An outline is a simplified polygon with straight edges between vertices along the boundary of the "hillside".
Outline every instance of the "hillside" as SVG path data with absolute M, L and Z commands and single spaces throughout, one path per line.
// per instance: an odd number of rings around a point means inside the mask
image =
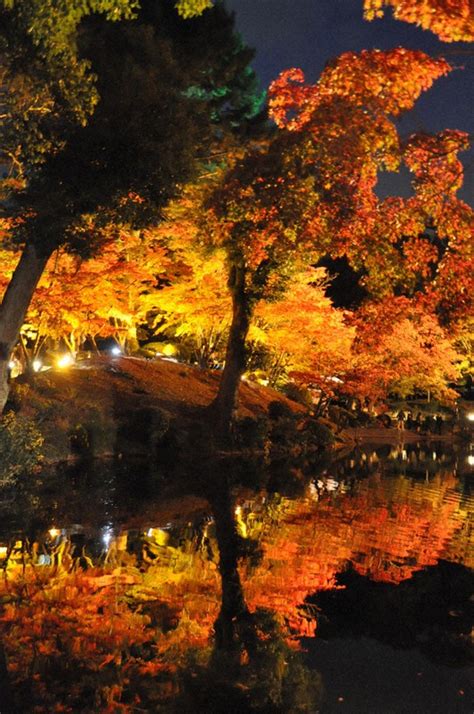
M 12 386 L 12 405 L 21 415 L 33 418 L 45 436 L 47 457 L 51 459 L 64 458 L 87 447 L 95 456 L 120 452 L 143 453 L 162 432 L 163 419 L 170 424 L 179 424 L 179 430 L 186 431 L 203 423 L 203 408 L 210 404 L 217 390 L 219 378 L 219 371 L 203 370 L 196 366 L 159 359 L 151 360 L 123 356 L 116 358 L 102 356 L 80 361 L 73 367 L 66 369 L 54 369 L 35 375 L 34 384 L 15 379 Z M 294 412 L 304 412 L 304 407 L 287 399 L 277 391 L 249 382 L 241 382 L 237 417 L 259 417 L 267 413 L 269 403 L 276 400 L 286 403 Z

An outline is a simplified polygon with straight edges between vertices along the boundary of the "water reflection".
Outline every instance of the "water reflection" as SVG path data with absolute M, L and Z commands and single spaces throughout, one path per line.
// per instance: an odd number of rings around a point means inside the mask
M 101 474 L 95 490 L 93 473 L 61 474 L 62 491 L 48 487 L 41 497 L 23 494 L 24 527 L 14 517 L 1 528 L 0 565 L 4 572 L 0 593 L 4 605 L 1 629 L 18 712 L 51 711 L 59 704 L 71 712 L 130 711 L 224 711 L 304 712 L 329 711 L 335 688 L 318 651 L 311 645 L 313 658 L 304 663 L 298 648 L 302 637 L 313 644 L 339 638 L 375 638 L 385 645 L 417 649 L 435 662 L 464 666 L 471 656 L 468 639 L 470 570 L 474 565 L 472 541 L 473 502 L 465 472 L 466 458 L 431 448 L 424 452 L 406 449 L 360 451 L 340 461 L 320 465 L 279 463 L 266 470 L 243 464 L 205 463 L 194 469 L 183 494 L 163 474 L 146 474 L 138 464 L 132 474 L 124 465 Z M 9 711 L 7 682 L 0 651 L 0 712 Z M 136 484 L 148 500 L 129 498 L 130 483 Z M 366 702 L 365 709 L 350 708 L 350 695 L 343 696 L 346 711 L 378 711 Z M 325 671 L 326 703 L 320 704 L 322 687 L 317 670 Z M 387 703 L 386 711 L 410 711 Z M 457 711 L 471 711 L 456 700 Z

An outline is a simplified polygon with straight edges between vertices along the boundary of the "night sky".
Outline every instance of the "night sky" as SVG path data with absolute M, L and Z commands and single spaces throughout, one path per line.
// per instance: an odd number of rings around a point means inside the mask
M 253 65 L 264 89 L 284 69 L 297 66 L 303 69 L 309 82 L 316 81 L 328 60 L 346 51 L 357 51 L 370 48 L 389 49 L 399 46 L 422 50 L 432 55 L 443 55 L 451 63 L 465 68 L 453 72 L 447 77 L 439 79 L 430 90 L 422 95 L 414 110 L 399 121 L 402 134 L 421 130 L 433 132 L 448 128 L 468 131 L 474 137 L 474 45 L 466 43 L 442 43 L 433 34 L 406 23 L 393 20 L 388 10 L 384 19 L 371 22 L 364 21 L 362 15 L 362 0 L 226 0 L 227 7 L 235 12 L 237 28 L 246 43 L 257 50 Z M 474 149 L 460 155 L 466 170 L 465 187 L 460 196 L 474 206 Z M 391 182 L 388 176 L 383 185 L 387 193 L 406 193 L 399 178 Z

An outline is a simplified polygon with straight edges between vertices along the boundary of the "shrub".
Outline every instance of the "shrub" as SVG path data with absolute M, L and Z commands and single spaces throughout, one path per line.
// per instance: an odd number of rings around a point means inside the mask
M 118 430 L 117 437 L 119 441 L 131 442 L 148 447 L 153 447 L 157 445 L 169 429 L 169 419 L 166 413 L 157 407 L 147 406 L 130 411 L 121 417 Z
M 297 426 L 298 426 L 297 420 L 293 417 L 285 417 L 274 421 L 269 436 L 272 445 L 283 447 L 290 448 L 299 443 L 300 439 Z
M 268 424 L 266 418 L 261 418 L 255 419 L 251 417 L 244 417 L 236 422 L 234 428 L 234 440 L 238 446 L 249 449 L 262 448 L 266 438 L 268 430 Z
M 281 390 L 286 397 L 296 402 L 305 406 L 309 407 L 313 406 L 313 399 L 311 394 L 309 390 L 292 382 L 289 382 L 283 386 Z
M 1 456 L 0 475 L 0 486 L 11 485 L 18 476 L 24 473 L 31 473 L 40 462 L 42 458 L 42 447 L 44 439 L 34 423 L 29 419 L 16 415 L 12 412 L 8 412 L 0 421 L 0 452 Z
M 302 430 L 303 441 L 307 447 L 326 447 L 334 443 L 335 438 L 332 432 L 325 424 L 318 420 L 314 419 L 307 419 L 304 425 L 303 432 Z
M 80 456 L 92 456 L 93 452 L 93 440 L 91 431 L 81 424 L 77 424 L 74 428 L 70 430 L 68 434 L 71 452 Z
M 293 413 L 290 407 L 286 403 L 281 401 L 276 400 L 269 403 L 268 408 L 268 415 L 271 420 L 276 420 L 283 417 L 292 417 Z
M 348 410 L 336 405 L 330 405 L 328 409 L 328 413 L 329 419 L 333 422 L 338 426 L 342 428 L 353 426 L 356 426 L 358 422 L 356 416 Z

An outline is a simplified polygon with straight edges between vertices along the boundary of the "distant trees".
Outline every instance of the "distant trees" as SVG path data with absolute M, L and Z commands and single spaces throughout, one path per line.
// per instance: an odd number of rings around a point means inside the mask
M 383 300 L 371 302 L 361 307 L 353 317 L 352 321 L 356 330 L 350 365 L 345 375 L 341 390 L 373 405 L 384 401 L 389 394 L 403 398 L 415 394 L 426 394 L 445 403 L 453 402 L 457 396 L 457 392 L 447 386 L 460 378 L 460 356 L 453 347 L 453 341 L 440 326 L 435 316 L 407 298 L 391 296 Z

